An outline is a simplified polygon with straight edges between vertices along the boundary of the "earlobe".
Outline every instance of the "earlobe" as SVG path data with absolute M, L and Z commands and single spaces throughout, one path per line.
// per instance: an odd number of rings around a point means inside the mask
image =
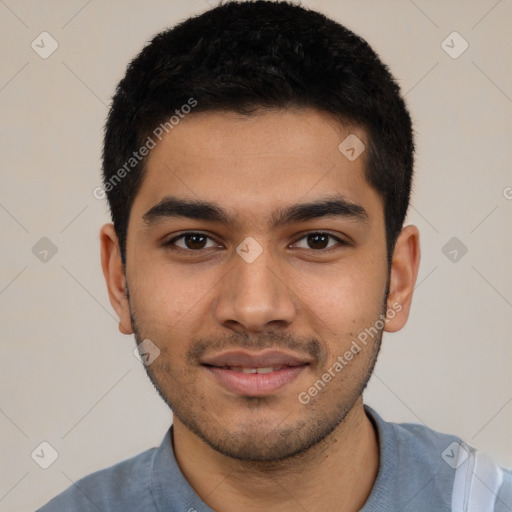
M 132 334 L 133 330 L 131 322 L 130 312 L 124 266 L 122 262 L 117 236 L 115 232 L 113 224 L 109 223 L 104 225 L 100 231 L 101 255 L 101 260 L 102 268 L 108 291 L 110 303 L 119 317 L 119 329 L 122 334 Z
M 407 321 L 411 305 L 413 293 L 417 277 L 420 259 L 419 231 L 415 226 L 410 225 L 403 228 L 397 240 L 393 253 L 391 265 L 391 271 L 387 304 L 387 314 L 385 330 L 389 332 L 395 332 L 401 329 Z

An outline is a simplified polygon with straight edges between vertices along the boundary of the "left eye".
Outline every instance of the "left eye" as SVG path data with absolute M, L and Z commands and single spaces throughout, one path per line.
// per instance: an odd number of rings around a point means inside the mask
M 306 246 L 302 246 L 301 248 L 319 250 L 327 249 L 333 247 L 337 243 L 343 245 L 344 241 L 328 233 L 317 232 L 308 234 L 300 239 L 299 238 L 299 243 L 301 240 L 305 241 Z M 334 241 L 336 243 L 329 245 L 330 241 Z M 297 245 L 297 241 L 294 245 Z

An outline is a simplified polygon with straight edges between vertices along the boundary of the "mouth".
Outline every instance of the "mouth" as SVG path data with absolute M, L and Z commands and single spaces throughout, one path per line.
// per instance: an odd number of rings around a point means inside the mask
M 235 372 L 239 372 L 247 374 L 266 374 L 278 371 L 284 368 L 284 366 L 279 366 L 275 367 L 257 367 L 253 368 L 245 367 L 223 367 L 222 369 L 230 370 Z
M 268 351 L 253 353 L 242 351 L 234 351 L 220 354 L 203 360 L 201 364 L 214 377 L 215 381 L 228 391 L 239 396 L 245 396 L 260 397 L 273 395 L 279 390 L 289 384 L 299 376 L 311 363 L 310 359 L 277 351 Z

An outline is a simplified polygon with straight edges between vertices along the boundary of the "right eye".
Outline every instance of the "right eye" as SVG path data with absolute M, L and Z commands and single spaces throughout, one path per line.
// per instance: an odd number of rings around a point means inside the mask
M 209 249 L 220 246 L 209 236 L 200 232 L 187 232 L 179 235 L 164 243 L 164 246 L 168 247 L 172 250 L 176 249 L 189 252 L 198 252 L 205 249 Z

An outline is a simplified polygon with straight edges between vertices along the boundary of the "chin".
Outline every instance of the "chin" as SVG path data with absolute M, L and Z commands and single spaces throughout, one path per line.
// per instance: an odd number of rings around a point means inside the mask
M 218 453 L 234 459 L 257 462 L 274 462 L 288 460 L 307 453 L 310 449 L 323 442 L 344 418 L 345 415 L 330 422 L 316 418 L 302 419 L 291 422 L 289 418 L 285 425 L 282 414 L 274 421 L 268 418 L 263 418 L 258 421 L 253 419 L 242 421 L 230 420 L 231 427 L 223 427 L 217 424 L 217 428 L 213 428 L 212 421 L 194 421 L 189 418 L 180 419 L 185 426 Z M 206 424 L 210 428 L 204 428 Z

